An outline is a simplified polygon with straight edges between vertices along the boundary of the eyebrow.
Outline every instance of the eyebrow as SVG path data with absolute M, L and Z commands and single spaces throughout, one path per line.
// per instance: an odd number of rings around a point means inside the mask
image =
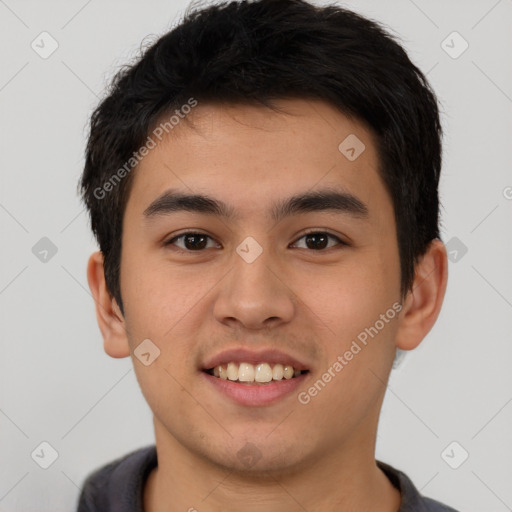
M 351 193 L 334 189 L 325 189 L 317 191 L 301 193 L 275 203 L 271 207 L 269 216 L 272 221 L 277 222 L 289 216 L 311 212 L 332 212 L 349 215 L 355 218 L 366 219 L 369 215 L 368 207 L 359 199 Z M 148 219 L 169 215 L 175 212 L 186 211 L 218 216 L 230 220 L 237 220 L 239 216 L 233 207 L 220 200 L 201 194 L 186 194 L 176 190 L 168 190 L 151 203 L 144 211 L 144 217 Z

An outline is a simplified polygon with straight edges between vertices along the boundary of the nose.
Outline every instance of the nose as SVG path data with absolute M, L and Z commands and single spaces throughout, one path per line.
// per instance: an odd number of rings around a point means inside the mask
M 294 315 L 296 304 L 292 287 L 287 281 L 286 275 L 275 260 L 272 260 L 268 252 L 264 251 L 257 259 L 249 263 L 234 253 L 233 268 L 223 281 L 214 306 L 214 317 L 220 322 L 235 327 L 244 327 L 245 329 L 258 330 L 277 326 L 290 321 Z

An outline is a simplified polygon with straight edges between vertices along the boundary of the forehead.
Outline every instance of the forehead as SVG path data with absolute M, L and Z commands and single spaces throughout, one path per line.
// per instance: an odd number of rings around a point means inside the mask
M 282 198 L 317 189 L 340 189 L 352 195 L 368 206 L 382 208 L 391 204 L 378 170 L 378 157 L 372 133 L 361 123 L 342 114 L 332 106 L 320 100 L 287 99 L 275 102 L 281 113 L 264 107 L 248 105 L 199 104 L 186 116 L 180 117 L 159 139 L 150 133 L 156 144 L 137 166 L 127 207 L 135 208 L 141 215 L 155 199 L 167 190 L 177 190 L 183 193 L 208 195 L 232 206 L 238 219 L 260 212 L 266 203 L 275 205 Z M 162 123 L 170 116 L 163 116 Z

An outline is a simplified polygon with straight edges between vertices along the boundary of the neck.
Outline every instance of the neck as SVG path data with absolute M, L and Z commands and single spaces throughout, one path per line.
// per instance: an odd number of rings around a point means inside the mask
M 341 446 L 293 468 L 286 472 L 240 472 L 214 464 L 206 458 L 191 452 L 181 444 L 155 419 L 155 432 L 158 460 L 158 467 L 150 474 L 144 493 L 144 512 L 216 512 L 220 510 L 227 512 L 243 510 L 247 512 L 281 512 L 285 510 L 292 512 L 316 512 L 334 510 L 371 510 L 377 512 L 397 512 L 400 506 L 400 493 L 392 485 L 384 473 L 377 467 L 374 456 L 375 442 L 375 432 L 368 442 L 370 432 L 360 429 L 353 439 Z

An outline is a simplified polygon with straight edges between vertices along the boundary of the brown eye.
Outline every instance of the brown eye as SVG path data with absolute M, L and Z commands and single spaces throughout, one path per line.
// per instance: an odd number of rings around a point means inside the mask
M 334 240 L 339 243 L 334 245 L 348 245 L 336 236 L 326 232 L 322 232 L 311 232 L 304 235 L 297 240 L 305 239 L 305 247 L 304 248 L 317 251 L 320 251 L 324 249 L 334 247 L 332 245 L 328 246 L 329 242 L 329 239 Z
M 207 248 L 208 240 L 214 240 L 209 236 L 202 233 L 191 232 L 187 232 L 175 237 L 171 239 L 165 243 L 166 246 L 171 245 L 175 245 L 180 250 L 190 252 L 197 252 Z M 182 239 L 181 246 L 175 243 Z

